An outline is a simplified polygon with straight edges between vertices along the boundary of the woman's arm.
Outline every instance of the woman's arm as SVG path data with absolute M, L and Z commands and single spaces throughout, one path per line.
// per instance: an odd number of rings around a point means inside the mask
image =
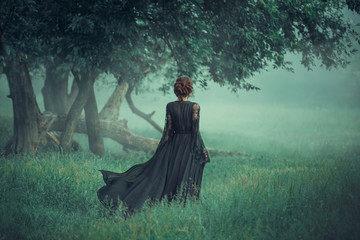
M 193 118 L 192 116 L 193 124 L 193 131 L 194 137 L 193 141 L 194 141 L 193 147 L 193 151 L 197 157 L 198 158 L 199 158 L 201 163 L 205 163 L 210 162 L 210 159 L 208 151 L 205 146 L 200 133 L 199 130 L 200 112 L 200 108 L 199 104 L 195 103 L 193 106 Z
M 169 109 L 168 103 L 166 107 L 165 124 L 163 132 L 162 137 L 159 143 L 159 146 L 163 144 L 169 140 L 169 138 L 173 135 L 173 131 L 171 115 Z

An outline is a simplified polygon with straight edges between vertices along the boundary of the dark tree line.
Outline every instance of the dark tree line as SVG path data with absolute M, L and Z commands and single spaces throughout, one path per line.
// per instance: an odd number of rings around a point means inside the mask
M 161 90 L 168 92 L 176 75 L 187 74 L 204 87 L 210 81 L 229 86 L 233 91 L 259 89 L 247 81 L 252 75 L 269 67 L 291 70 L 291 63 L 284 58 L 287 52 L 301 54 L 303 65 L 310 69 L 317 58 L 327 68 L 346 66 L 348 58 L 360 42 L 355 26 L 344 17 L 344 10 L 359 12 L 360 4 L 358 0 L 317 0 L 313 1 L 279 0 L 240 1 L 190 0 L 154 1 L 136 0 L 132 1 L 104 0 L 50 1 L 28 0 L 2 0 L 0 4 L 0 72 L 6 75 L 13 104 L 14 133 L 5 150 L 5 154 L 35 152 L 41 142 L 51 139 L 59 144 L 63 152 L 71 151 L 73 132 L 87 133 L 90 150 L 100 156 L 104 153 L 103 137 L 113 138 L 127 148 L 150 151 L 156 148 L 157 141 L 132 134 L 126 127 L 126 121 L 119 119 L 119 109 L 125 98 L 134 113 L 142 117 L 161 132 L 161 128 L 151 119 L 152 114 L 145 114 L 133 104 L 130 94 L 142 88 L 142 84 L 157 74 L 165 81 Z M 99 113 L 94 92 L 94 83 L 102 73 L 114 75 L 118 83 L 108 102 Z M 29 72 L 42 68 L 46 75 L 42 91 L 46 113 L 41 113 L 37 104 Z M 71 92 L 67 91 L 72 81 Z M 84 109 L 85 117 L 80 116 Z

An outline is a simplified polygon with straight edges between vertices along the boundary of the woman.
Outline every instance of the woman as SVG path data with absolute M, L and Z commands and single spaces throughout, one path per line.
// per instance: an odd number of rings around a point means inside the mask
M 185 201 L 188 197 L 198 199 L 200 191 L 201 184 L 204 165 L 210 161 L 208 152 L 205 147 L 199 131 L 199 118 L 200 106 L 196 103 L 186 100 L 192 92 L 192 80 L 188 77 L 184 76 L 180 76 L 174 85 L 174 92 L 178 100 L 167 104 L 166 109 L 166 114 L 165 125 L 162 137 L 154 155 L 151 159 L 144 163 L 136 165 L 132 167 L 124 173 L 118 173 L 102 170 L 100 170 L 107 185 L 98 190 L 98 198 L 106 207 L 115 211 L 121 203 L 131 210 L 140 209 L 146 200 L 155 201 L 160 201 L 165 197 L 170 201 L 177 199 Z

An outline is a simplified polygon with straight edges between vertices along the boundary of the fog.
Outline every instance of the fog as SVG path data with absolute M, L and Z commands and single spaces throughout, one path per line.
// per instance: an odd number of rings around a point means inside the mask
M 345 69 L 334 69 L 330 71 L 318 66 L 309 71 L 299 64 L 300 59 L 295 56 L 291 56 L 288 58 L 294 61 L 294 73 L 283 70 L 268 70 L 258 74 L 249 81 L 262 89 L 258 91 L 249 91 L 241 90 L 235 94 L 230 91 L 227 87 L 221 87 L 214 83 L 209 82 L 207 89 L 203 89 L 195 84 L 194 89 L 194 96 L 189 98 L 189 101 L 194 101 L 199 103 L 201 107 L 201 127 L 202 131 L 213 132 L 223 131 L 228 132 L 241 131 L 236 124 L 248 122 L 260 121 L 259 117 L 264 117 L 264 114 L 271 116 L 279 111 L 289 111 L 289 114 L 295 110 L 304 112 L 304 118 L 308 118 L 306 110 L 331 110 L 352 109 L 358 112 L 360 105 L 360 71 L 358 67 L 360 64 L 360 58 L 357 54 L 352 60 L 352 63 Z M 158 124 L 162 125 L 164 121 L 166 103 L 177 99 L 172 92 L 165 95 L 156 91 L 150 92 L 133 96 L 136 106 L 146 113 L 156 111 L 153 117 Z M 152 128 L 144 120 L 132 114 L 125 101 L 121 109 L 120 118 L 126 118 L 129 122 L 128 124 L 129 128 Z M 113 89 L 101 86 L 101 90 L 97 94 L 100 109 Z M 263 119 L 263 124 L 267 124 L 267 119 Z
M 355 44 L 359 51 L 348 59 L 349 65 L 345 68 L 325 69 L 317 59 L 310 72 L 301 63 L 301 55 L 287 54 L 284 59 L 293 63 L 293 72 L 269 67 L 245 80 L 261 90 L 248 91 L 240 89 L 235 93 L 227 86 L 220 86 L 208 79 L 206 88 L 201 87 L 198 79 L 194 76 L 193 94 L 188 100 L 200 104 L 200 134 L 210 154 L 205 157 L 199 154 L 199 144 L 186 143 L 187 137 L 171 138 L 154 153 L 134 150 L 141 144 L 148 144 L 147 149 L 154 149 L 156 142 L 134 137 L 125 137 L 129 147 L 125 149 L 117 142 L 105 137 L 103 145 L 98 135 L 96 123 L 90 125 L 95 129 L 92 140 L 86 134 L 73 133 L 59 147 L 56 135 L 46 131 L 60 128 L 64 119 L 39 117 L 40 129 L 30 126 L 41 134 L 19 129 L 25 136 L 11 138 L 13 125 L 12 99 L 8 98 L 9 88 L 5 74 L 0 73 L 0 197 L 0 239 L 46 239 L 50 238 L 83 239 L 101 238 L 108 239 L 164 239 L 199 239 L 246 238 L 287 239 L 291 238 L 312 239 L 360 239 L 359 224 L 360 172 L 360 42 Z M 162 79 L 149 73 L 142 89 L 149 89 L 138 94 L 132 93 L 132 99 L 135 106 L 146 114 L 154 112 L 152 119 L 162 128 L 165 122 L 165 108 L 167 103 L 178 100 L 172 91 L 165 94 L 158 90 L 164 82 L 175 84 L 175 79 Z M 120 108 L 119 120 L 126 119 L 129 130 L 138 135 L 159 140 L 163 135 L 145 120 L 133 113 L 125 98 Z M 115 89 L 117 82 L 113 75 L 100 74 L 94 85 L 97 107 L 100 112 Z M 46 71 L 38 69 L 30 73 L 33 88 L 41 113 L 45 110 L 42 92 Z M 109 124 L 103 119 L 100 129 L 108 136 L 122 134 L 122 124 Z M 164 3 L 144 10 L 154 17 L 158 6 L 168 13 Z M 137 209 L 139 199 L 145 200 L 144 209 Z M 88 24 L 80 14 L 74 21 Z M 70 73 L 68 87 L 69 93 L 74 79 Z M 89 115 L 81 130 L 89 129 Z M 357 14 L 358 30 L 360 35 L 360 14 Z M 204 159 L 211 161 L 206 164 L 203 175 Z M 271 15 L 273 6 L 266 8 Z M 102 9 L 99 1 L 95 9 Z M 67 153 L 70 142 L 72 153 Z M 92 151 L 88 149 L 91 141 Z M 118 175 L 110 172 L 123 173 Z
M 199 103 L 201 107 L 201 127 L 203 131 L 225 131 L 229 121 L 234 123 L 247 121 L 251 122 L 255 116 L 265 110 L 270 114 L 273 109 L 326 109 L 353 109 L 358 111 L 360 107 L 360 56 L 358 52 L 353 58 L 349 59 L 351 62 L 346 69 L 341 68 L 329 70 L 319 66 L 313 67 L 313 71 L 309 71 L 300 64 L 301 57 L 289 54 L 288 59 L 293 62 L 294 73 L 279 69 L 270 69 L 257 74 L 248 81 L 259 87 L 260 91 L 249 91 L 241 90 L 234 94 L 226 87 L 222 87 L 210 81 L 206 90 L 194 83 L 194 96 L 190 97 L 188 101 L 194 101 Z M 164 94 L 156 90 L 158 86 L 154 83 L 153 90 L 137 95 L 133 95 L 133 100 L 137 107 L 146 113 L 156 111 L 153 117 L 158 124 L 163 125 L 164 119 L 166 102 L 177 100 L 173 93 Z M 127 118 L 129 128 L 140 129 L 152 128 L 145 121 L 132 113 L 125 100 L 120 110 L 120 119 Z M 12 116 L 11 100 L 6 97 L 9 93 L 6 77 L 2 74 L 0 84 L 0 96 L 1 116 Z M 113 85 L 102 85 L 100 81 L 96 84 L 98 108 L 102 108 L 113 90 Z M 40 108 L 44 110 L 41 93 L 43 82 L 42 77 L 37 75 L 32 78 L 34 88 Z M 263 119 L 265 125 L 267 119 Z
M 312 150 L 318 150 L 333 140 L 343 138 L 345 142 L 351 133 L 351 141 L 360 141 L 360 54 L 356 53 L 347 68 L 343 68 L 328 70 L 322 67 L 318 66 L 309 71 L 300 64 L 300 56 L 290 55 L 286 57 L 293 62 L 294 73 L 283 70 L 276 70 L 270 69 L 257 74 L 248 81 L 262 89 L 258 91 L 249 91 L 241 90 L 235 94 L 226 87 L 221 87 L 209 80 L 207 89 L 203 89 L 194 83 L 194 95 L 188 100 L 200 103 L 201 109 L 200 129 L 205 139 L 216 138 L 217 134 L 234 137 L 232 143 L 221 147 L 245 151 L 253 151 L 248 147 L 266 143 L 273 148 L 276 141 L 275 147 L 290 148 L 293 152 L 301 149 Z M 175 101 L 177 97 L 172 93 L 164 94 L 156 90 L 158 86 L 154 83 L 153 90 L 137 95 L 133 95 L 133 101 L 140 110 L 146 113 L 156 111 L 152 118 L 162 127 L 164 125 L 165 113 L 165 107 L 168 102 Z M 161 134 L 143 119 L 133 114 L 124 99 L 120 112 L 120 119 L 127 119 L 129 129 L 139 134 L 146 134 L 151 137 L 160 138 Z M 6 97 L 9 93 L 6 77 L 2 74 L 0 84 L 0 117 L 12 117 L 12 101 Z M 113 85 L 103 85 L 100 80 L 96 84 L 96 94 L 99 111 L 106 102 L 113 90 Z M 43 78 L 42 74 L 33 76 L 32 80 L 38 103 L 42 112 L 44 109 L 41 90 L 43 86 Z M 114 148 L 119 149 L 117 144 L 106 139 L 106 146 L 108 150 Z M 87 149 L 85 137 L 76 135 L 75 138 L 83 138 L 83 147 Z M 217 142 L 211 141 L 209 147 L 217 147 Z M 247 145 L 247 141 L 252 143 Z

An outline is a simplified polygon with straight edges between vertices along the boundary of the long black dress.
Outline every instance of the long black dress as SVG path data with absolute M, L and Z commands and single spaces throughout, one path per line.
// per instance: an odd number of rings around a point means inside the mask
M 208 152 L 204 145 L 202 138 L 199 131 L 199 118 L 200 106 L 196 103 L 188 101 L 175 101 L 167 104 L 165 125 L 162 137 L 154 155 L 151 159 L 144 163 L 135 165 L 123 173 L 118 173 L 102 170 L 103 178 L 106 185 L 97 191 L 100 202 L 106 207 L 115 210 L 121 204 L 132 210 L 141 208 L 145 201 L 149 199 L 152 201 L 160 201 L 165 197 L 170 201 L 176 198 L 181 200 L 185 200 L 190 197 L 196 199 L 199 197 L 204 166 L 210 160 Z

